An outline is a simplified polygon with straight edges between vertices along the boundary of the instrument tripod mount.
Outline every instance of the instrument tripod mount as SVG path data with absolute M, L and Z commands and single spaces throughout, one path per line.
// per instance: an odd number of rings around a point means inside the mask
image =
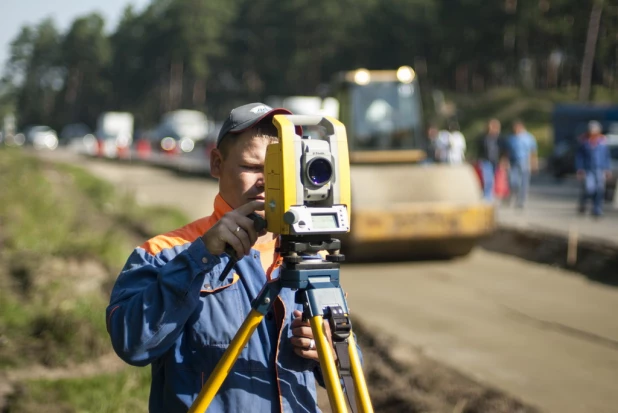
M 339 240 L 319 235 L 301 236 L 282 235 L 279 250 L 283 261 L 278 278 L 266 283 L 257 297 L 252 303 L 252 309 L 246 318 L 222 357 L 219 361 L 190 409 L 189 413 L 205 412 L 231 370 L 239 355 L 283 288 L 296 289 L 295 302 L 303 305 L 303 319 L 309 319 L 315 342 L 321 368 L 331 407 L 334 413 L 347 413 L 348 409 L 344 395 L 343 385 L 352 412 L 369 413 L 373 411 L 353 334 L 345 296 L 339 282 L 340 264 L 345 258 L 339 252 L 341 244 Z M 328 320 L 337 357 L 336 363 L 324 327 L 324 320 Z M 327 250 L 325 259 L 318 253 Z M 230 270 L 233 265 L 227 265 L 226 270 Z

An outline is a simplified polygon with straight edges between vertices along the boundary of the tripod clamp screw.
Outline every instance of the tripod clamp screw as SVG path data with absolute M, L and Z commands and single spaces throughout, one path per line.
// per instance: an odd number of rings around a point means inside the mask
M 326 261 L 332 262 L 335 263 L 344 262 L 345 260 L 345 256 L 342 254 L 328 254 L 330 255 L 326 255 Z

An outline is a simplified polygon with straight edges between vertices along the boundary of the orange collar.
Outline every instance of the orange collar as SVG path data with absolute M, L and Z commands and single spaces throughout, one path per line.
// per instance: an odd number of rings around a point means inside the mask
M 222 197 L 219 192 L 214 199 L 214 211 L 212 215 L 215 221 L 219 221 L 225 214 L 232 211 L 233 209 Z

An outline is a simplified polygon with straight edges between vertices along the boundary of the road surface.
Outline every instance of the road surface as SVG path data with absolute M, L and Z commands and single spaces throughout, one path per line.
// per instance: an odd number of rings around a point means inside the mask
M 602 413 L 618 412 L 618 289 L 590 281 L 577 274 L 478 249 L 466 258 L 452 261 L 385 264 L 345 264 L 342 270 L 342 284 L 348 293 L 352 316 L 373 331 L 420 350 L 426 355 L 479 381 L 498 388 L 546 412 L 577 413 L 589 412 Z M 203 178 L 186 178 L 164 170 L 138 165 L 122 165 L 83 158 L 57 151 L 47 157 L 81 165 L 120 188 L 134 194 L 140 203 L 172 205 L 184 210 L 192 219 L 210 214 L 217 182 Z
M 559 181 L 548 175 L 535 175 L 532 180 L 529 199 L 526 209 L 522 210 L 503 206 L 498 209 L 498 222 L 517 228 L 532 228 L 536 230 L 549 230 L 555 233 L 564 233 L 573 232 L 586 239 L 591 240 L 601 239 L 618 247 L 618 206 L 611 203 L 605 203 L 604 218 L 596 219 L 590 215 L 591 203 L 588 204 L 588 213 L 582 216 L 577 211 L 577 206 L 579 195 L 579 183 L 572 177 Z

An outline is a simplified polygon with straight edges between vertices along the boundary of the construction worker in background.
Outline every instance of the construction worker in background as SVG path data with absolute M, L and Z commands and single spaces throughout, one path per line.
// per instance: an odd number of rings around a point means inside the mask
M 504 140 L 501 134 L 501 122 L 497 119 L 491 119 L 488 123 L 486 132 L 482 134 L 478 140 L 477 154 L 483 185 L 484 199 L 491 201 L 494 197 L 494 187 L 496 174 L 500 165 L 504 160 L 505 146 Z
M 588 126 L 588 132 L 580 137 L 575 159 L 578 180 L 581 182 L 581 189 L 578 209 L 580 214 L 584 214 L 586 210 L 587 199 L 593 199 L 593 205 L 592 214 L 596 217 L 602 216 L 603 212 L 603 208 L 605 185 L 606 179 L 609 179 L 611 175 L 611 166 L 610 153 L 606 138 L 602 133 L 602 128 L 600 123 L 596 121 L 591 121 Z
M 428 148 L 427 161 L 432 162 L 443 162 L 445 155 L 443 154 L 444 150 L 442 143 L 440 139 L 440 132 L 437 126 L 430 124 L 427 131 L 428 139 Z
M 446 154 L 445 159 L 446 162 L 452 165 L 457 165 L 462 164 L 465 160 L 466 143 L 464 135 L 460 131 L 458 123 L 454 121 L 450 121 L 448 125 L 448 131 L 442 131 L 440 137 L 440 142 L 444 145 Z
M 513 122 L 513 133 L 508 139 L 506 146 L 509 162 L 509 178 L 510 190 L 509 203 L 513 195 L 515 196 L 515 207 L 524 209 L 529 189 L 531 173 L 538 172 L 538 167 L 537 142 L 534 136 L 526 130 L 524 123 L 520 119 Z

